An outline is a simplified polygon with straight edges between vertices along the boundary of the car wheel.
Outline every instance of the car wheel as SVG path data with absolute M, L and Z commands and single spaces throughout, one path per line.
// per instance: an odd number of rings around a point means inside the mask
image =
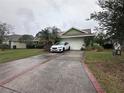
M 65 50 L 65 48 L 63 48 L 63 53 Z
M 70 49 L 70 45 L 68 49 L 69 51 Z
M 53 53 L 53 51 L 48 51 L 51 53 Z

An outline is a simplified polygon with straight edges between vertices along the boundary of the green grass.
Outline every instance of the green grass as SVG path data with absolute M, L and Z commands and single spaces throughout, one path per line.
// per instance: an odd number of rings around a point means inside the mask
M 113 57 L 111 52 L 106 52 L 108 51 L 104 52 L 97 52 L 93 51 L 89 51 L 87 52 L 86 53 L 87 58 L 86 56 L 86 58 L 87 60 L 92 62 L 92 61 L 94 62 L 101 61 L 99 62 L 103 61 L 107 61 L 112 59 Z
M 0 49 L 0 63 L 10 62 L 8 61 L 10 61 L 19 59 L 28 57 L 41 54 L 43 53 L 43 50 L 39 49 L 17 49 L 13 50 L 7 50 L 1 51 Z
M 86 51 L 85 56 L 85 62 L 91 70 L 97 79 L 100 83 L 103 88 L 106 92 L 107 93 L 124 93 L 124 54 L 123 52 L 122 56 L 114 56 L 113 58 L 112 53 L 112 51 L 94 52 L 96 51 Z

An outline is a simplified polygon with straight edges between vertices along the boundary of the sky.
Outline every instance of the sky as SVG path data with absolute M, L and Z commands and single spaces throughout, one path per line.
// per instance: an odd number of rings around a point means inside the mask
M 99 11 L 100 8 L 98 6 L 96 2 L 98 1 L 94 0 L 0 0 L 0 20 L 1 22 L 5 22 L 13 26 L 14 29 L 11 29 L 11 33 L 12 32 L 15 34 L 30 34 L 34 35 L 40 31 L 40 29 L 44 29 L 45 27 L 54 26 L 58 27 L 59 28 L 63 31 L 67 31 L 69 28 L 74 27 L 78 28 L 79 29 L 90 29 L 88 28 L 94 29 L 94 25 L 95 27 L 97 24 L 96 22 L 92 20 L 90 21 L 85 21 L 91 16 L 89 15 L 95 11 Z

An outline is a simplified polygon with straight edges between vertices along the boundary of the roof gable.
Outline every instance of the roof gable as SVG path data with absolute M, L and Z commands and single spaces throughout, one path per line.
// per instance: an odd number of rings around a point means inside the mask
M 73 28 L 70 29 L 62 35 L 65 36 L 70 36 L 81 35 L 85 35 L 85 32 L 83 32 L 77 29 Z

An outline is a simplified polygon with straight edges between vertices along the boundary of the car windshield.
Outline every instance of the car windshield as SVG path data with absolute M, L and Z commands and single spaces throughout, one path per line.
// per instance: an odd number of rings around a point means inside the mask
M 54 45 L 64 45 L 64 42 L 58 42 Z

